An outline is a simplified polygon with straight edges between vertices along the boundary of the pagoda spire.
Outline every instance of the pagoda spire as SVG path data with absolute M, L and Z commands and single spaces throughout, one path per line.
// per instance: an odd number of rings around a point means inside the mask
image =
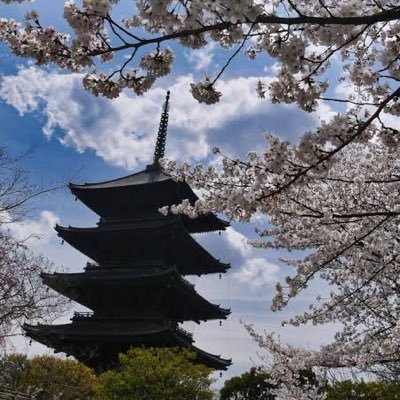
M 164 104 L 163 111 L 161 115 L 160 122 L 154 154 L 154 163 L 157 164 L 160 158 L 164 157 L 165 148 L 167 132 L 168 121 L 169 115 L 168 113 L 169 109 L 169 105 L 170 91 L 167 91 L 166 99 Z

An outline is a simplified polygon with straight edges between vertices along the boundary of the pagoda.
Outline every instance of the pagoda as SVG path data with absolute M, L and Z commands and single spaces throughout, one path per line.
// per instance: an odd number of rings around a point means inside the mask
M 63 352 L 74 357 L 99 372 L 116 367 L 118 363 L 118 354 L 126 351 L 131 347 L 187 347 L 197 354 L 197 361 L 214 369 L 226 370 L 231 361 L 206 352 L 194 346 L 192 335 L 178 325 L 185 321 L 205 321 L 215 319 L 226 319 L 230 311 L 208 301 L 197 293 L 194 286 L 183 277 L 187 275 L 218 274 L 225 273 L 230 266 L 216 259 L 194 240 L 190 234 L 224 230 L 229 224 L 210 213 L 192 219 L 184 215 L 163 215 L 158 211 L 161 207 L 179 203 L 186 199 L 192 204 L 199 199 L 187 183 L 174 181 L 160 166 L 159 160 L 164 154 L 168 120 L 168 92 L 161 119 L 154 156 L 154 162 L 143 171 L 113 180 L 98 183 L 68 184 L 73 195 L 101 217 L 96 227 L 86 228 L 55 226 L 58 236 L 95 262 L 88 262 L 82 273 L 42 273 L 42 280 L 46 285 L 93 311 L 74 314 L 70 324 L 54 325 L 24 325 L 25 335 L 59 352 Z

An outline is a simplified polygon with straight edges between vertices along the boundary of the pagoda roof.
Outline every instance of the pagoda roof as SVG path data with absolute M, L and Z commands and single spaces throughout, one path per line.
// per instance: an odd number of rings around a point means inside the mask
M 102 224 L 97 227 L 85 228 L 55 226 L 59 236 L 85 255 L 102 265 L 139 265 L 143 264 L 154 265 L 175 265 L 180 273 L 184 275 L 198 275 L 210 273 L 219 273 L 224 272 L 229 268 L 229 264 L 225 264 L 216 259 L 191 237 L 178 218 L 163 219 L 155 219 L 138 221 L 122 224 Z
M 173 180 L 171 176 L 164 172 L 158 164 L 153 164 L 140 172 L 116 179 L 95 183 L 86 183 L 82 185 L 70 183 L 69 187 L 72 193 L 91 209 L 105 220 L 130 220 L 143 218 L 143 216 L 160 218 L 161 214 L 157 211 L 162 207 L 180 203 L 187 198 L 192 205 L 197 201 L 198 197 L 186 182 L 178 182 Z M 212 213 L 208 213 L 193 219 L 182 214 L 182 219 L 188 231 L 192 233 L 222 230 L 229 226 L 228 222 L 220 219 Z
M 170 180 L 173 178 L 168 174 L 157 164 L 153 164 L 148 166 L 147 166 L 145 170 L 119 178 L 96 183 L 92 183 L 78 184 L 70 183 L 69 186 L 72 191 L 89 190 L 110 189 L 120 187 L 134 186 L 141 185 L 152 184 Z
M 58 292 L 79 303 L 95 311 L 134 316 L 157 310 L 164 316 L 180 322 L 188 320 L 198 321 L 212 319 L 226 319 L 230 311 L 208 301 L 197 293 L 194 286 L 181 276 L 173 266 L 143 266 L 141 267 L 125 267 L 93 268 L 82 273 L 55 273 L 51 274 L 41 273 L 44 283 Z M 104 305 L 104 295 L 108 299 Z
M 68 355 L 72 355 L 89 366 L 98 367 L 100 358 L 105 358 L 117 360 L 119 352 L 125 352 L 131 347 L 186 347 L 196 352 L 198 356 L 198 361 L 212 368 L 226 370 L 232 360 L 227 360 L 199 349 L 192 345 L 193 340 L 190 334 L 167 321 L 139 321 L 97 320 L 93 317 L 75 321 L 71 324 L 55 325 L 35 325 L 24 324 L 23 328 L 27 336 L 49 347 L 53 348 L 58 352 L 64 352 Z
M 137 338 L 150 337 L 153 335 L 166 335 L 166 339 L 171 339 L 171 344 L 177 344 L 182 342 L 189 343 L 193 342 L 192 335 L 180 328 L 176 330 L 176 325 L 167 320 L 163 320 L 103 318 L 97 318 L 91 314 L 87 314 L 91 316 L 84 318 L 74 319 L 74 323 L 55 325 L 33 325 L 25 324 L 24 329 L 30 337 L 36 340 L 40 338 L 44 339 L 50 336 L 58 336 L 62 340 L 74 340 L 81 341 L 102 339 L 100 340 L 109 342 L 118 341 L 130 341 L 134 342 Z

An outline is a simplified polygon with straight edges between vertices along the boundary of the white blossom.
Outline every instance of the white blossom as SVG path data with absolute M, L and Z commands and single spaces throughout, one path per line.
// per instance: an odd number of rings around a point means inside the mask
M 174 56 L 170 48 L 167 47 L 164 51 L 158 51 L 147 54 L 142 57 L 140 64 L 141 67 L 146 70 L 150 73 L 157 77 L 163 76 L 169 74 L 171 70 L 171 65 L 174 59 Z
M 205 82 L 200 82 L 196 84 L 194 83 L 191 84 L 191 92 L 194 98 L 200 102 L 200 103 L 211 104 L 217 103 L 222 94 L 222 93 L 216 90 L 213 86 L 208 77 L 203 81 Z
M 35 11 L 30 12 L 25 27 L 21 27 L 11 20 L 2 20 L 0 27 L 0 38 L 18 55 L 35 59 L 40 64 L 57 63 L 60 67 L 75 71 L 81 71 L 94 64 L 101 71 L 98 61 L 106 63 L 113 59 L 115 53 L 124 52 L 129 61 L 123 67 L 133 71 L 143 67 L 148 73 L 147 80 L 156 79 L 170 72 L 174 56 L 172 50 L 159 48 L 165 42 L 176 40 L 183 46 L 197 50 L 212 42 L 225 50 L 245 45 L 245 54 L 252 60 L 260 54 L 266 53 L 280 64 L 280 72 L 269 88 L 270 96 L 273 101 L 299 104 L 305 111 L 313 111 L 330 84 L 324 77 L 335 57 L 340 57 L 344 67 L 337 79 L 358 87 L 359 99 L 378 103 L 391 92 L 391 88 L 400 78 L 400 69 L 398 65 L 399 43 L 399 9 L 394 3 L 387 1 L 370 2 L 366 0 L 355 1 L 351 0 L 315 2 L 304 0 L 228 0 L 223 2 L 210 0 L 190 0 L 183 3 L 170 0 L 138 0 L 135 8 L 120 21 L 113 20 L 113 10 L 120 2 L 116 0 L 83 0 L 79 2 L 70 0 L 65 3 L 64 16 L 74 33 L 71 37 L 59 32 L 53 27 L 41 27 Z M 208 87 L 207 82 L 193 84 L 191 90 L 198 101 L 210 104 L 219 101 L 220 93 L 214 89 L 214 80 L 210 79 L 213 84 Z M 265 97 L 266 91 L 260 82 L 256 89 L 258 94 Z M 390 112 L 398 115 L 400 107 L 392 105 Z M 118 80 L 114 82 L 125 88 L 124 80 Z M 1 0 L 6 3 L 19 2 L 24 0 Z M 347 100 L 354 100 L 354 94 L 350 94 Z M 250 27 L 252 40 L 247 36 Z M 141 89 L 148 90 L 149 84 Z

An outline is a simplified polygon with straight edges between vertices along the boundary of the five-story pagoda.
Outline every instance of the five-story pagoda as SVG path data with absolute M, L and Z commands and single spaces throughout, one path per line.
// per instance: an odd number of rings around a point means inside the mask
M 185 182 L 177 182 L 164 172 L 159 164 L 159 159 L 163 157 L 168 123 L 168 93 L 161 118 L 153 164 L 149 165 L 144 171 L 106 182 L 80 185 L 69 184 L 71 192 L 88 207 L 101 217 L 96 227 L 84 228 L 56 226 L 56 230 L 61 238 L 94 261 L 88 264 L 83 273 L 58 273 L 41 275 L 44 283 L 63 295 L 91 309 L 92 313 L 75 313 L 71 324 L 55 325 L 24 325 L 25 332 L 31 338 L 68 355 L 72 355 L 99 372 L 116 366 L 119 353 L 138 346 L 157 347 L 188 347 L 196 352 L 198 361 L 215 369 L 225 369 L 230 365 L 230 361 L 208 353 L 193 346 L 192 336 L 179 327 L 178 323 L 191 320 L 197 322 L 213 319 L 226 319 L 230 311 L 209 302 L 197 293 L 194 287 L 183 276 L 226 272 L 230 265 L 219 262 L 191 237 L 191 233 L 223 230 L 229 225 L 211 213 L 194 219 L 181 215 L 164 216 L 158 211 L 161 207 L 178 203 L 187 198 L 193 204 L 198 198 Z

